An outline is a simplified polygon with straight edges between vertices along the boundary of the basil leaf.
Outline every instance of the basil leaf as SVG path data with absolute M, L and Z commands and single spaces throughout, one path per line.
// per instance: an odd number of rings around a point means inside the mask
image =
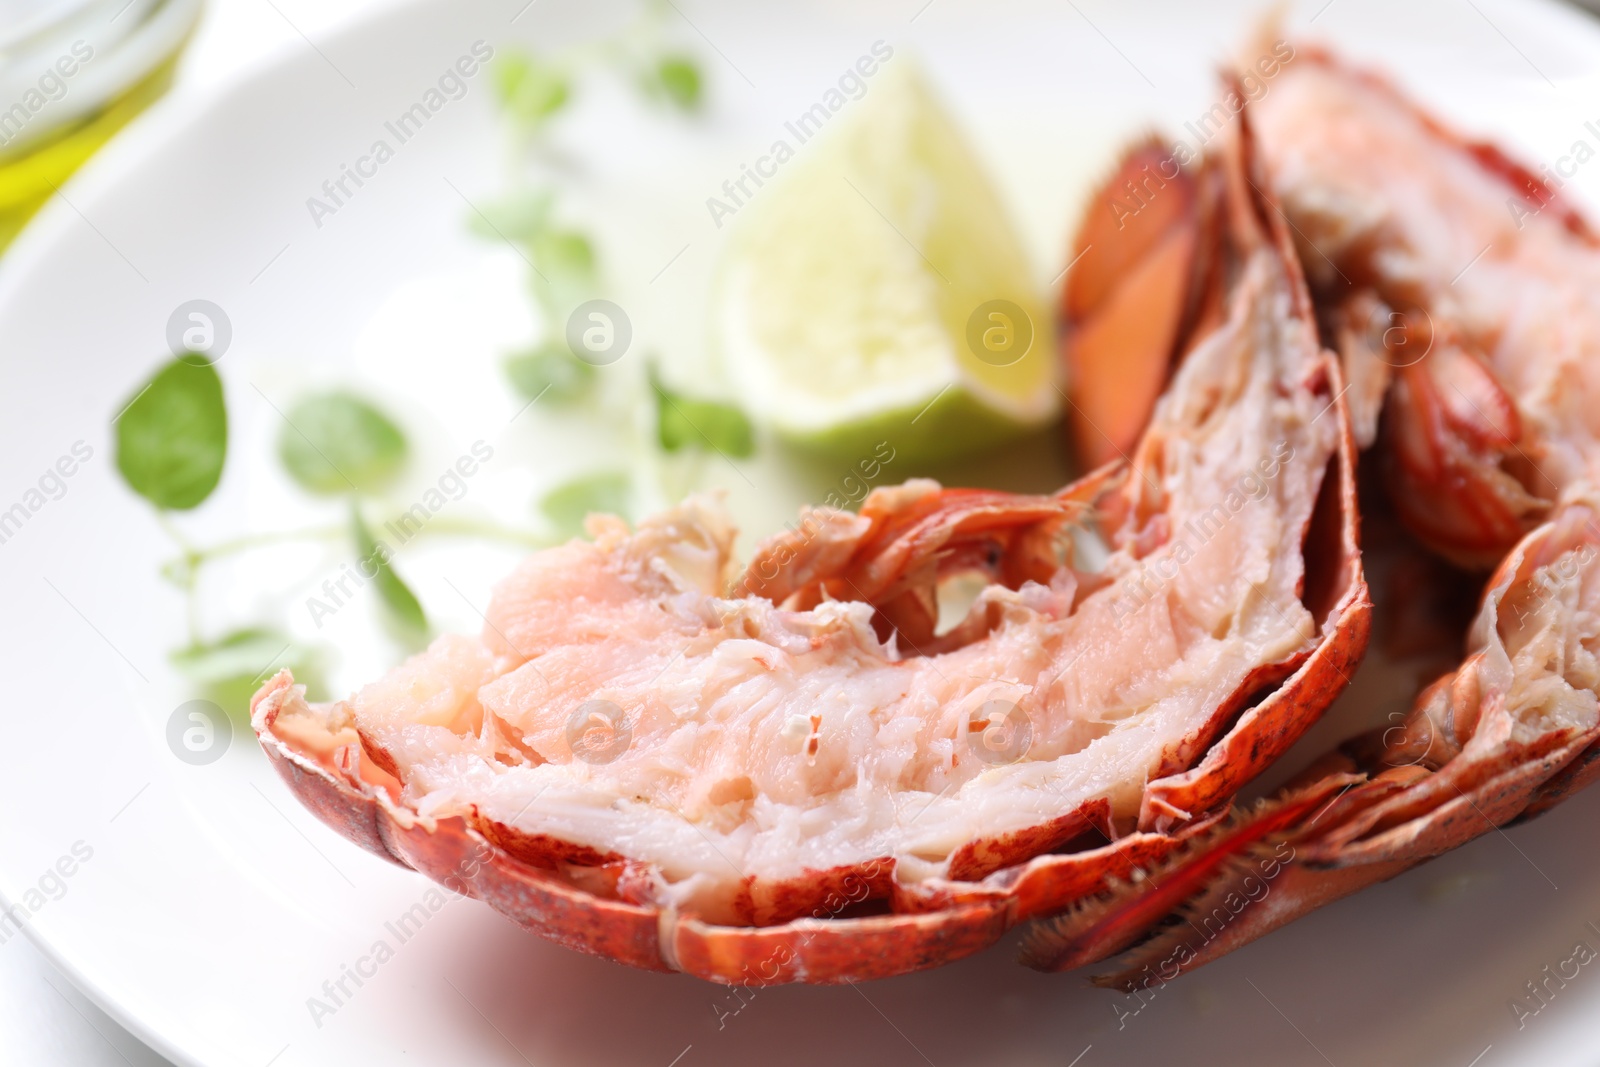
M 130 488 L 159 508 L 186 510 L 200 505 L 219 484 L 227 448 L 227 416 L 220 376 L 206 357 L 189 352 L 164 365 L 116 418 L 116 466 Z
M 598 472 L 573 479 L 547 492 L 539 501 L 539 508 L 557 536 L 564 539 L 584 535 L 584 520 L 592 513 L 608 513 L 630 518 L 632 493 L 629 475 L 619 472 Z
M 737 407 L 721 402 L 688 398 L 672 391 L 661 382 L 652 368 L 651 383 L 657 398 L 658 440 L 666 452 L 676 452 L 686 447 L 707 448 L 735 457 L 747 457 L 754 452 L 753 432 L 749 420 Z
M 702 78 L 698 65 L 689 57 L 669 54 L 658 61 L 653 72 L 655 84 L 671 103 L 683 111 L 697 110 L 702 98 Z
M 288 473 L 307 491 L 322 494 L 371 491 L 383 486 L 398 472 L 407 455 L 407 442 L 402 432 L 387 416 L 367 402 L 348 392 L 337 391 L 305 397 L 289 410 L 279 440 L 279 456 Z
M 551 399 L 559 401 L 575 399 L 586 391 L 596 375 L 596 368 L 574 357 L 563 344 L 548 344 L 508 357 L 503 365 L 506 375 L 518 392 L 531 401 L 548 391 Z
M 428 624 L 420 602 L 395 572 L 390 562 L 391 552 L 387 544 L 379 545 L 356 507 L 352 506 L 352 528 L 359 559 L 356 567 L 362 576 L 371 578 L 390 619 L 396 626 L 400 637 L 407 643 L 419 643 L 427 634 Z
M 314 699 L 320 697 L 323 686 L 321 655 L 317 650 L 297 643 L 281 630 L 264 627 L 248 627 L 233 631 L 216 641 L 196 644 L 172 652 L 169 658 L 173 667 L 199 688 L 201 695 L 214 701 L 231 714 L 243 716 L 255 691 L 280 669 L 290 668 L 297 683 L 306 684 Z
M 562 108 L 570 98 L 571 82 L 565 71 L 535 56 L 524 52 L 513 52 L 505 55 L 495 67 L 493 73 L 495 88 L 505 110 L 515 119 L 536 128 Z

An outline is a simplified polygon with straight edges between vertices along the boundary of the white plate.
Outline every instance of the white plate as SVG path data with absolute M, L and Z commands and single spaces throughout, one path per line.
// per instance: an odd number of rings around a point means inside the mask
M 563 43 L 615 24 L 627 8 L 565 0 L 436 1 L 381 17 L 198 104 L 158 107 L 76 179 L 7 256 L 0 279 L 0 512 L 81 440 L 94 455 L 0 550 L 0 625 L 10 666 L 0 764 L 0 891 L 14 903 L 42 883 L 52 896 L 26 920 L 29 935 L 110 1013 L 177 1063 L 214 1065 L 807 1063 L 1094 1064 L 1119 1062 L 1544 1064 L 1585 1063 L 1600 1034 L 1600 974 L 1587 967 L 1520 1029 L 1508 1003 L 1582 942 L 1600 946 L 1600 855 L 1590 846 L 1599 790 L 1526 827 L 1487 836 L 1420 870 L 1317 913 L 1164 991 L 1147 1005 L 1016 966 L 1010 944 L 940 970 L 857 988 L 765 989 L 747 1001 L 697 980 L 642 973 L 549 946 L 471 901 L 451 901 L 402 944 L 386 926 L 421 900 L 430 883 L 355 850 L 297 807 L 245 735 L 209 767 L 180 763 L 164 741 L 168 716 L 189 693 L 164 664 L 183 631 L 181 599 L 155 574 L 171 543 L 113 472 L 108 421 L 164 354 L 166 318 L 180 302 L 202 296 L 227 309 L 235 340 L 221 363 L 234 422 L 229 466 L 220 492 L 182 526 L 201 541 L 336 516 L 303 503 L 270 460 L 281 405 L 312 383 L 353 382 L 399 411 L 419 442 L 407 499 L 479 436 L 496 443 L 496 459 L 459 506 L 462 514 L 525 520 L 529 495 L 564 472 L 626 458 L 615 437 L 538 407 L 520 417 L 494 366 L 497 349 L 529 330 L 512 253 L 465 234 L 466 207 L 503 189 L 507 167 L 481 75 L 320 229 L 304 204 L 475 41 Z M 1042 286 L 1057 273 L 1077 197 L 1120 140 L 1155 120 L 1174 130 L 1209 107 L 1212 69 L 1246 30 L 1254 4 L 979 3 L 973 0 L 784 7 L 683 0 L 674 32 L 704 56 L 713 87 L 704 122 L 650 119 L 619 89 L 595 86 L 564 135 L 587 170 L 572 203 L 599 234 L 614 292 L 635 321 L 637 347 L 689 361 L 702 344 L 703 294 L 721 237 L 703 203 L 880 38 L 924 59 L 1023 223 Z M 1315 1 L 1298 18 L 1356 55 L 1382 64 L 1460 126 L 1497 137 L 1531 160 L 1555 160 L 1584 137 L 1600 73 L 1600 32 L 1580 15 L 1547 3 Z M 303 600 L 339 557 L 289 553 L 220 573 L 205 601 L 208 627 L 279 613 L 310 633 Z M 733 507 L 758 535 L 829 484 L 833 471 L 767 450 L 735 471 L 709 461 L 697 478 L 727 485 Z M 401 560 L 443 626 L 471 629 L 487 589 L 509 554 L 441 546 Z M 335 682 L 353 685 L 393 653 L 370 638 L 370 604 L 360 602 L 329 625 L 349 645 Z M 1061 476 L 1053 451 L 1044 440 L 955 475 L 1036 486 Z M 306 1003 L 382 938 L 398 951 L 320 1026 Z M 1599 165 L 1573 179 L 1579 197 L 1600 205 Z M 1334 740 L 1349 723 L 1323 723 L 1294 759 Z M 59 881 L 46 874 L 75 849 L 90 856 Z M 307 581 L 267 596 L 279 566 Z

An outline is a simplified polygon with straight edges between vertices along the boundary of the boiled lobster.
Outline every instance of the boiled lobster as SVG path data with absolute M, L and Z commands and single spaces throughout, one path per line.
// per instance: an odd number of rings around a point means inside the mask
M 1266 194 L 1248 125 L 1235 125 L 1211 163 L 1216 232 L 1192 254 L 1206 261 L 1180 350 L 1130 451 L 1049 497 L 944 488 L 925 479 L 870 494 L 858 514 L 812 508 L 740 568 L 732 560 L 733 528 L 714 498 L 696 497 L 631 529 L 615 518 L 591 519 L 592 538 L 535 554 L 499 586 L 479 637 L 448 636 L 345 701 L 314 705 L 284 672 L 254 698 L 253 727 L 270 758 L 302 802 L 351 840 L 486 903 L 553 941 L 627 963 L 730 983 L 837 982 L 888 976 L 953 960 L 988 946 L 1015 924 L 1060 913 L 1218 838 L 1236 792 L 1286 751 L 1341 691 L 1366 646 L 1370 608 L 1357 537 L 1354 439 L 1340 361 L 1323 347 L 1290 232 Z M 957 620 L 942 618 L 948 583 L 977 579 L 983 590 Z

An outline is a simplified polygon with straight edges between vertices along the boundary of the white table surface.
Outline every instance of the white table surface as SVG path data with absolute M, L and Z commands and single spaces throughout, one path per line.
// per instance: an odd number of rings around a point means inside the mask
M 169 1063 L 96 1008 L 23 937 L 13 937 L 0 946 L 0 1064 L 34 1067 L 171 1067 Z M 312 47 L 321 37 L 371 11 L 404 2 L 400 0 L 209 0 L 208 9 L 179 70 L 172 94 L 206 94 L 289 51 Z M 1580 5 L 1600 12 L 1600 0 L 1573 0 Z

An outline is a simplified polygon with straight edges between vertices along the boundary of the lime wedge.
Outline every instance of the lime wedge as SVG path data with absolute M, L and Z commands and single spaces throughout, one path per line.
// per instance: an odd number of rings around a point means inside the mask
M 887 61 L 858 101 L 847 101 L 820 130 L 786 127 L 785 143 L 796 146 L 794 156 L 738 210 L 712 302 L 712 334 L 717 358 L 749 414 L 789 440 L 849 461 L 885 441 L 915 463 L 971 454 L 1048 420 L 1055 412 L 1053 325 L 1018 238 L 970 149 L 910 58 Z

